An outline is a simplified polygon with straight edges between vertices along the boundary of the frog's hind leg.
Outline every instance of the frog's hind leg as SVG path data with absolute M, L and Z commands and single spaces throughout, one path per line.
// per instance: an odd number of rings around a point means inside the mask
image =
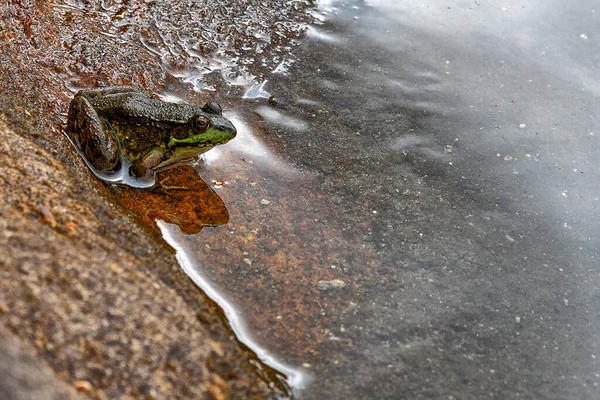
M 105 87 L 90 89 L 84 89 L 79 91 L 75 96 L 81 96 L 85 97 L 89 100 L 98 97 L 102 97 L 110 95 L 130 93 L 140 91 L 140 89 L 134 87 L 128 86 L 109 86 Z
M 109 86 L 105 87 L 90 89 L 84 89 L 79 91 L 75 96 L 80 96 L 84 97 L 93 102 L 93 99 L 98 98 L 114 97 L 115 96 L 135 93 L 138 95 L 142 95 L 148 97 L 153 98 L 153 94 L 142 89 L 130 86 Z
M 81 91 L 75 97 L 70 106 L 68 118 L 67 134 L 89 163 L 96 169 L 100 171 L 113 171 L 118 169 L 120 165 L 120 152 L 117 138 L 114 131 L 108 122 L 99 116 L 85 95 L 80 95 Z

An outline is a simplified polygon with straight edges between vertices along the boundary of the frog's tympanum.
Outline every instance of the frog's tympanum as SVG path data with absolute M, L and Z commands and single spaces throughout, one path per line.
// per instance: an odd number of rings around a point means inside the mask
M 153 178 L 156 171 L 161 168 L 188 160 L 234 138 L 236 134 L 236 130 L 231 122 L 222 116 L 221 107 L 216 103 L 212 102 L 200 107 L 172 103 L 159 100 L 153 94 L 136 88 L 123 86 L 79 91 L 71 103 L 68 118 L 67 134 L 75 145 L 93 168 L 100 172 L 108 173 L 120 170 L 125 165 L 129 165 L 129 175 L 135 178 Z

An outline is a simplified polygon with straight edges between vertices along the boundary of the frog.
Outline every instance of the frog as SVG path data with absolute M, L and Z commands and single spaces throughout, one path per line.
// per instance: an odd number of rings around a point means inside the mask
M 95 89 L 84 89 L 77 92 L 70 104 L 67 123 L 67 135 L 89 166 L 101 173 L 113 173 L 127 167 L 130 177 L 142 179 L 153 179 L 157 171 L 192 160 L 218 145 L 225 144 L 236 136 L 236 129 L 230 120 L 222 116 L 222 108 L 217 102 L 207 102 L 203 107 L 174 103 L 161 100 L 151 92 L 130 86 L 111 86 Z

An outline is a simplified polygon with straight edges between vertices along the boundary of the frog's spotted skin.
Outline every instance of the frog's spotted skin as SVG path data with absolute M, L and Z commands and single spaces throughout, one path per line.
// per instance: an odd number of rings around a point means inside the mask
M 215 103 L 207 103 L 203 108 L 166 102 L 156 99 L 151 93 L 130 87 L 109 87 L 100 89 L 84 90 L 77 93 L 71 103 L 68 118 L 67 135 L 95 173 L 104 179 L 108 176 L 120 171 L 125 176 L 124 168 L 131 177 L 154 181 L 154 174 L 157 169 L 188 160 L 234 138 L 237 133 L 232 123 L 221 115 L 221 107 Z

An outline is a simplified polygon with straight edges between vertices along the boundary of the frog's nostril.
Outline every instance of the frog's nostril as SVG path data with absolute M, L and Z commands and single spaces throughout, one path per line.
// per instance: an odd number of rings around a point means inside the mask
M 212 127 L 217 130 L 231 134 L 234 136 L 237 134 L 236 130 L 232 123 L 226 119 L 222 118 L 215 118 L 212 122 Z

